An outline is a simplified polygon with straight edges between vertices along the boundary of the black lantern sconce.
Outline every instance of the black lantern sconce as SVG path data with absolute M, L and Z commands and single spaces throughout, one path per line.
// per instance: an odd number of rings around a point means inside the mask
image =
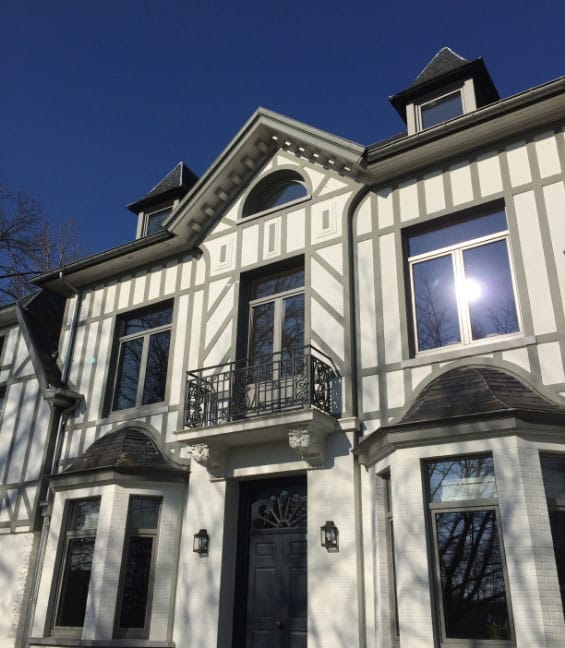
M 327 521 L 321 528 L 321 546 L 326 548 L 328 552 L 339 552 L 339 529 L 335 525 L 333 521 Z
M 194 536 L 193 547 L 193 551 L 201 555 L 207 555 L 209 548 L 209 537 L 208 533 L 206 529 L 200 529 Z

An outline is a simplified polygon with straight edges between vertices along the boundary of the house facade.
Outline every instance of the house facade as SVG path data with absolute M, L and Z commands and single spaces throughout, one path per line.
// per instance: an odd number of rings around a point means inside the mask
M 467 61 L 444 47 L 409 87 L 391 98 L 408 131 L 367 148 L 260 108 L 199 180 L 182 162 L 131 208 L 139 220 L 136 240 L 37 277 L 40 295 L 5 311 L 2 432 L 5 465 L 0 517 L 4 583 L 2 645 L 279 648 L 487 646 L 565 646 L 565 442 L 565 227 L 565 82 L 562 78 L 501 100 L 482 60 Z

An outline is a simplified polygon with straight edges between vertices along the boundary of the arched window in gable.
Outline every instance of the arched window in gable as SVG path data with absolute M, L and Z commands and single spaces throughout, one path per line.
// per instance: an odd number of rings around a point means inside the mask
M 244 218 L 264 211 L 274 209 L 301 199 L 307 198 L 309 194 L 304 178 L 300 174 L 295 171 L 289 170 L 281 170 L 270 174 L 259 182 L 250 192 L 245 203 L 242 214 Z

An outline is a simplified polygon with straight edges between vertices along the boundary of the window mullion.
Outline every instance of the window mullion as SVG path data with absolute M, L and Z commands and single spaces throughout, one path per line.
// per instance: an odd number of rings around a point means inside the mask
M 284 309 L 283 304 L 283 297 L 278 297 L 274 302 L 275 307 L 274 318 L 273 345 L 273 355 L 275 356 L 281 352 L 282 342 L 282 333 Z
M 147 366 L 147 361 L 148 357 L 151 334 L 149 332 L 143 336 L 143 345 L 142 354 L 140 362 L 139 376 L 136 399 L 136 406 L 140 406 L 143 400 L 143 396 Z
M 465 344 L 469 343 L 472 339 L 468 303 L 466 293 L 466 283 L 463 259 L 463 253 L 461 249 L 457 249 L 453 253 L 455 293 L 457 302 L 461 340 Z

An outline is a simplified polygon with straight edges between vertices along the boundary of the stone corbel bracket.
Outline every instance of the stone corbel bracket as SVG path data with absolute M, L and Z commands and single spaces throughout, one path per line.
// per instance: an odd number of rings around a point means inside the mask
M 310 430 L 306 428 L 300 428 L 296 429 L 290 429 L 288 433 L 289 447 L 303 460 L 308 463 L 311 468 L 324 468 L 326 463 L 326 443 L 327 433 L 319 430 Z
M 215 478 L 221 478 L 225 476 L 226 462 L 227 452 L 223 450 L 212 448 L 206 443 L 199 443 L 190 446 L 190 455 L 195 462 L 207 469 L 210 475 Z

